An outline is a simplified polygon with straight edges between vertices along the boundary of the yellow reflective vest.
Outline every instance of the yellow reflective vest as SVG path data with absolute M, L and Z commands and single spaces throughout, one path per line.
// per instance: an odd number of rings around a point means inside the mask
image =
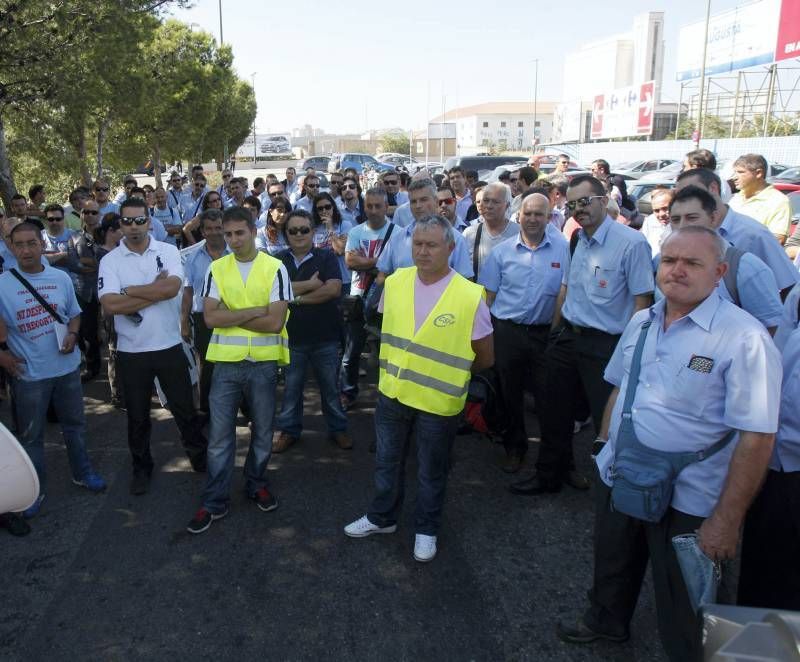
M 380 369 L 379 388 L 381 393 L 410 407 L 442 416 L 454 416 L 463 410 L 471 374 L 470 370 L 475 356 L 471 343 L 474 320 L 484 289 L 456 273 L 419 329 L 415 333 L 414 306 L 414 295 L 417 267 L 400 268 L 385 280 L 384 307 L 379 362 Z
M 281 265 L 280 261 L 259 251 L 244 284 L 234 255 L 230 254 L 213 261 L 211 266 L 212 276 L 219 292 L 221 301 L 231 310 L 269 305 L 273 281 Z M 288 335 L 285 325 L 280 334 L 263 333 L 247 330 L 237 326 L 213 329 L 206 356 L 207 360 L 217 362 L 237 362 L 248 358 L 255 361 L 276 361 L 281 365 L 287 365 L 289 360 Z

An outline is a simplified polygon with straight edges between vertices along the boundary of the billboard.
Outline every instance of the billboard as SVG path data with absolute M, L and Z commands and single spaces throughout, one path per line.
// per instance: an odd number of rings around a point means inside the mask
M 551 142 L 571 142 L 580 140 L 582 124 L 581 119 L 582 109 L 582 105 L 580 101 L 558 104 L 555 108 L 553 119 L 552 135 Z
M 593 101 L 591 131 L 591 139 L 603 139 L 634 136 L 651 135 L 653 128 L 655 93 L 655 84 L 653 80 L 640 84 L 612 90 L 595 96 Z
M 446 139 L 456 139 L 456 123 L 429 123 L 427 137 L 432 140 Z
M 781 8 L 778 30 L 777 41 L 775 49 L 775 60 L 779 61 L 793 58 L 800 57 L 800 0 L 783 0 Z
M 291 141 L 291 135 L 287 133 L 272 133 L 260 134 L 256 133 L 256 155 L 258 159 L 282 156 L 288 156 L 292 155 Z M 242 160 L 252 160 L 254 154 L 253 143 L 253 134 L 251 133 L 239 147 L 236 151 L 236 158 Z
M 781 0 L 760 0 L 710 17 L 706 61 L 705 75 L 724 73 L 774 61 L 781 5 Z M 679 36 L 676 79 L 683 81 L 700 77 L 703 61 L 703 41 L 705 29 L 705 20 L 681 28 Z M 784 5 L 797 5 L 796 0 L 783 0 Z

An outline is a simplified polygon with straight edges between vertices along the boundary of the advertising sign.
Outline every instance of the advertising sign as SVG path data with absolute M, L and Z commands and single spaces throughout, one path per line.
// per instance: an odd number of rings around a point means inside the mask
M 759 0 L 759 1 L 730 10 L 711 17 L 709 23 L 708 40 L 705 75 L 729 72 L 761 64 L 774 62 L 781 0 Z M 705 20 L 681 28 L 679 36 L 676 77 L 679 82 L 701 77 Z M 796 0 L 784 0 L 784 4 L 796 5 Z M 796 20 L 793 26 L 795 34 L 798 26 Z
M 553 119 L 552 138 L 552 142 L 570 142 L 579 140 L 581 133 L 581 101 L 576 102 L 560 104 L 555 107 Z
M 777 43 L 775 50 L 775 61 L 781 61 L 787 59 L 800 57 L 800 0 L 783 0 L 780 14 L 778 30 Z
M 616 89 L 594 97 L 592 116 L 591 133 L 591 139 L 603 139 L 634 136 L 651 135 L 653 128 L 655 89 L 654 80 L 642 84 Z
M 256 134 L 256 155 L 258 159 L 281 156 L 287 156 L 292 154 L 290 134 L 268 133 L 270 134 Z M 253 136 L 251 132 L 236 151 L 236 155 L 237 159 L 246 160 L 252 160 L 254 152 L 253 147 Z

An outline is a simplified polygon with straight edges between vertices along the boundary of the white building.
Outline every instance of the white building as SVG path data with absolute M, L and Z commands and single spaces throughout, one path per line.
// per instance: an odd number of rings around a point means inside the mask
M 534 113 L 536 117 L 535 135 L 539 143 L 549 143 L 552 135 L 553 114 L 555 103 L 547 101 L 538 101 L 535 107 L 532 102 L 491 102 L 454 109 L 446 112 L 444 116 L 438 116 L 430 120 L 431 131 L 441 123 L 455 124 L 457 151 L 458 155 L 466 155 L 487 152 L 491 149 L 499 151 L 530 151 L 533 145 L 534 135 Z
M 585 44 L 579 50 L 568 53 L 565 57 L 563 80 L 564 87 L 562 99 L 565 103 L 581 100 L 591 100 L 595 94 L 609 90 L 655 80 L 656 102 L 660 100 L 663 70 L 664 43 L 663 36 L 664 12 L 649 12 L 634 17 L 631 32 L 615 35 Z

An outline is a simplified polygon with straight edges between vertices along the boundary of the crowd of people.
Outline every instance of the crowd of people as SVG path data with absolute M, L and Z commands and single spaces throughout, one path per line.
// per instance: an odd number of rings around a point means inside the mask
M 347 413 L 360 397 L 361 356 L 368 345 L 377 353 L 379 374 L 375 422 L 374 497 L 363 514 L 343 529 L 350 538 L 396 532 L 404 496 L 405 464 L 412 437 L 417 461 L 414 559 L 429 563 L 436 555 L 452 447 L 475 376 L 494 383 L 504 413 L 502 470 L 517 475 L 526 465 L 529 446 L 524 392 L 533 393 L 540 440 L 533 471 L 508 487 L 525 498 L 594 486 L 594 574 L 586 613 L 557 626 L 565 642 L 625 641 L 648 563 L 652 568 L 661 641 L 671 660 L 700 659 L 700 628 L 671 541 L 674 536 L 695 533 L 702 554 L 723 565 L 740 558 L 740 577 L 723 569 L 718 600 L 754 606 L 800 609 L 800 573 L 792 562 L 799 549 L 800 421 L 797 414 L 800 274 L 790 258 L 793 230 L 789 200 L 766 182 L 767 162 L 755 153 L 737 158 L 733 183 L 720 180 L 712 152 L 696 150 L 688 154 L 675 187 L 652 191 L 653 213 L 644 219 L 607 162 L 597 159 L 588 173 L 571 176 L 566 154 L 546 176 L 536 156 L 489 184 L 457 166 L 440 176 L 388 172 L 368 187 L 353 169 L 332 174 L 327 192 L 314 170 L 248 180 L 223 170 L 221 187 L 209 188 L 202 166 L 170 174 L 167 188 L 142 186 L 129 176 L 115 199 L 104 179 L 70 193 L 68 205 L 47 204 L 42 186 L 14 198 L 2 221 L 0 292 L 0 362 L 9 383 L 15 431 L 40 476 L 41 495 L 25 513 L 1 516 L 11 533 L 25 534 L 47 495 L 43 442 L 46 420 L 57 421 L 63 433 L 73 483 L 97 493 L 107 488 L 88 454 L 82 385 L 100 374 L 103 343 L 107 345 L 109 400 L 127 413 L 132 495 L 147 493 L 156 462 L 152 454 L 150 408 L 155 389 L 174 417 L 191 469 L 207 474 L 205 487 L 186 529 L 197 535 L 228 514 L 235 461 L 237 418 L 240 408 L 252 431 L 244 469 L 246 495 L 265 513 L 279 507 L 266 471 L 272 454 L 286 452 L 301 440 L 308 367 L 312 367 L 329 436 L 341 451 L 352 449 Z M 595 429 L 593 476 L 582 475 L 574 461 L 573 434 L 587 424 Z

